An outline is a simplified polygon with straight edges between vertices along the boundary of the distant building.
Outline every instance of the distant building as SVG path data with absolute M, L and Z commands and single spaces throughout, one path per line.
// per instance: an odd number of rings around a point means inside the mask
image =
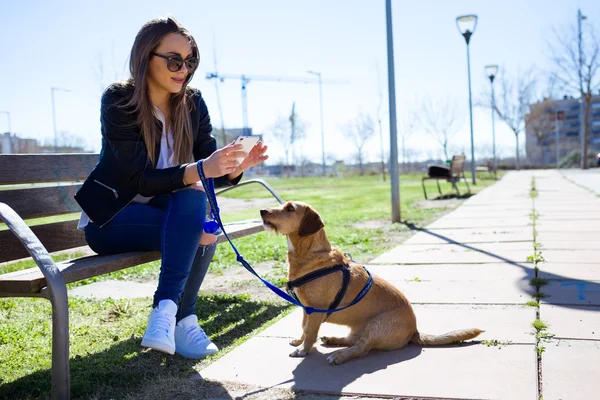
M 8 133 L 0 134 L 0 154 L 48 153 L 81 153 L 86 152 L 83 147 L 73 146 L 60 146 L 55 149 L 53 145 L 47 146 L 43 146 L 35 139 L 22 138 Z
M 3 154 L 31 153 L 36 153 L 40 152 L 40 147 L 38 142 L 34 139 L 27 139 L 21 138 L 7 132 L 0 135 L 0 153 Z
M 556 131 L 558 131 L 559 153 L 559 160 L 572 151 L 581 149 L 580 127 L 583 120 L 583 111 L 578 99 L 566 96 L 562 99 L 558 100 L 547 99 L 541 102 L 530 105 L 530 112 L 526 119 L 526 153 L 529 164 L 547 165 L 556 164 Z M 590 128 L 588 140 L 588 148 L 593 151 L 600 152 L 600 95 L 592 96 L 591 109 Z M 558 114 L 563 119 L 558 121 L 555 128 L 555 119 Z

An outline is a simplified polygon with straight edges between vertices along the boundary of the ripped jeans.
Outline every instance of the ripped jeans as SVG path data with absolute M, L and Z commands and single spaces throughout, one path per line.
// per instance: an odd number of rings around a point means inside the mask
M 192 189 L 183 189 L 173 193 L 152 198 L 148 204 L 132 203 L 118 213 L 108 224 L 100 228 L 91 221 L 85 228 L 86 241 L 92 250 L 101 255 L 138 251 L 160 251 L 162 259 L 157 290 L 154 295 L 153 305 L 155 308 L 162 299 L 169 299 L 178 304 L 177 321 L 195 313 L 195 306 L 197 295 L 216 249 L 216 244 L 203 246 L 199 244 L 206 215 L 206 195 L 203 191 Z

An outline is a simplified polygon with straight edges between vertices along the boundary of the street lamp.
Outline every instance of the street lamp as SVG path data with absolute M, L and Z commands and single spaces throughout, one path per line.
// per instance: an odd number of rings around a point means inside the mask
M 326 176 L 325 150 L 324 138 L 323 117 L 323 108 L 322 85 L 322 75 L 320 72 L 310 71 L 306 71 L 310 74 L 318 76 L 319 83 L 320 103 L 320 120 L 321 130 L 322 152 L 322 172 L 323 176 Z
M 495 135 L 495 104 L 494 87 L 493 85 L 494 79 L 497 75 L 498 69 L 498 65 L 489 65 L 485 67 L 485 72 L 490 80 L 491 86 L 491 98 L 492 120 L 492 127 L 493 149 L 493 167 L 494 177 L 496 177 L 496 158 Z
M 473 128 L 472 100 L 471 91 L 470 62 L 469 42 L 471 37 L 474 32 L 477 25 L 477 15 L 464 15 L 456 18 L 456 22 L 458 30 L 464 37 L 466 42 L 467 48 L 468 83 L 469 95 L 470 126 L 471 152 L 471 161 L 472 183 L 476 185 L 474 149 Z
M 51 87 L 52 109 L 53 120 L 54 138 L 54 149 L 56 154 L 58 151 L 58 142 L 56 125 L 55 108 L 55 99 L 54 92 L 57 91 L 70 92 L 70 90 L 62 88 L 55 87 Z

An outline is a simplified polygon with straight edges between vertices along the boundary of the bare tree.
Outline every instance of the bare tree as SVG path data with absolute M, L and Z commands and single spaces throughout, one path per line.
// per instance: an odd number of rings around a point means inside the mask
M 450 158 L 448 152 L 448 148 L 451 138 L 455 136 L 459 128 L 459 123 L 457 103 L 450 99 L 440 100 L 434 103 L 428 98 L 423 101 L 421 114 L 419 121 L 425 131 L 430 135 L 435 138 L 442 147 L 446 161 Z
M 590 126 L 592 93 L 600 88 L 600 44 L 597 34 L 592 26 L 586 23 L 580 32 L 575 25 L 562 29 L 554 29 L 554 44 L 549 43 L 550 59 L 555 67 L 551 74 L 563 90 L 580 96 L 583 101 L 584 109 L 583 134 L 581 139 L 582 147 L 581 168 L 588 168 L 588 157 L 582 156 L 586 154 L 590 135 Z M 578 18 L 586 18 L 579 15 Z
M 541 141 L 545 134 L 554 128 L 554 120 L 552 115 L 555 111 L 554 103 L 551 98 L 544 98 L 543 101 L 530 105 L 530 111 L 528 115 L 526 115 L 526 123 L 536 138 L 538 143 Z
M 513 79 L 509 79 L 505 69 L 503 72 L 499 90 L 495 103 L 495 111 L 499 116 L 509 127 L 515 135 L 516 145 L 516 168 L 520 170 L 519 133 L 525 129 L 526 116 L 529 110 L 529 106 L 535 94 L 535 80 L 533 77 L 533 69 L 530 69 L 524 73 L 519 74 Z
M 401 141 L 402 161 L 403 168 L 403 172 L 406 172 L 407 152 L 406 146 L 406 142 L 411 135 L 416 131 L 417 125 L 416 113 L 412 112 L 409 112 L 409 115 L 403 118 L 400 123 L 400 128 L 399 133 Z
M 284 149 L 286 161 L 286 171 L 288 178 L 290 175 L 290 156 L 291 154 L 293 159 L 293 151 L 296 143 L 305 137 L 305 123 L 300 119 L 295 111 L 295 107 L 293 105 L 291 115 L 288 117 L 278 116 L 276 120 L 269 129 L 270 132 L 278 143 L 281 144 Z
M 354 143 L 357 150 L 357 160 L 359 164 L 361 176 L 364 175 L 364 147 L 366 143 L 374 134 L 374 125 L 373 120 L 370 115 L 363 113 L 360 110 L 355 119 L 347 123 L 343 128 L 344 136 L 351 138 Z

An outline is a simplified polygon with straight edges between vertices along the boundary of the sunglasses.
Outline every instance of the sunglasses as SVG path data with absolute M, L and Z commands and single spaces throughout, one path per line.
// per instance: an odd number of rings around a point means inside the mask
M 168 56 L 156 53 L 157 52 L 151 52 L 151 55 L 159 57 L 167 60 L 167 67 L 169 71 L 174 72 L 180 71 L 185 63 L 187 69 L 190 74 L 194 72 L 197 67 L 199 63 L 199 57 L 189 57 L 184 60 L 180 55 Z

